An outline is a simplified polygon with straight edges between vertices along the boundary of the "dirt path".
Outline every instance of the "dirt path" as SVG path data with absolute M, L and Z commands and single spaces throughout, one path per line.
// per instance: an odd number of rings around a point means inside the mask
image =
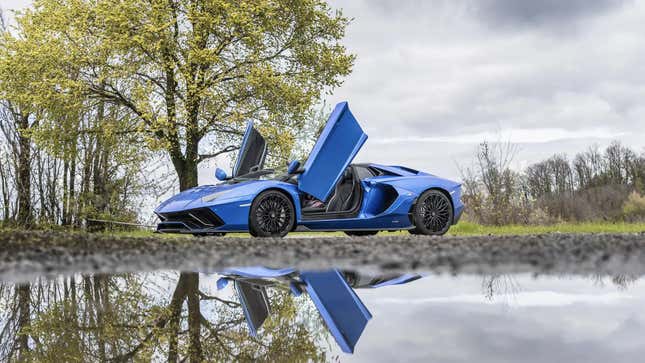
M 115 237 L 77 233 L 47 232 L 3 232 L 0 236 L 0 281 L 23 281 L 44 275 L 52 277 L 61 274 L 103 272 L 108 273 L 172 269 L 190 271 L 213 271 L 225 267 L 245 265 L 262 265 L 274 267 L 322 268 L 327 267 L 349 268 L 371 272 L 379 270 L 409 271 L 414 270 L 446 273 L 494 273 L 517 272 L 589 274 L 627 274 L 639 276 L 645 274 L 645 234 L 554 234 L 519 236 L 434 237 L 392 236 L 357 238 L 328 237 L 276 239 L 209 238 L 186 238 L 176 239 Z

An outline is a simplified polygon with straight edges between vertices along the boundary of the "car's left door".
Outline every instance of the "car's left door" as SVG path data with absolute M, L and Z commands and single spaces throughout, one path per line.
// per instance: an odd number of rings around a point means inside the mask
M 249 121 L 248 123 L 233 171 L 233 177 L 237 177 L 255 171 L 262 169 L 266 157 L 267 145 L 266 141 L 257 129 L 255 129 L 253 121 Z

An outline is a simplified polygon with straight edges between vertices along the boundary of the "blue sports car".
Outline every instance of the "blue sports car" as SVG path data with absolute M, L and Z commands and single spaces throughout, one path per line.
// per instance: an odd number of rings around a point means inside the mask
M 179 193 L 159 205 L 155 211 L 161 221 L 156 230 L 163 233 L 187 233 L 197 235 L 222 235 L 228 232 L 248 232 L 255 237 L 284 236 L 291 231 L 343 231 L 349 235 L 363 236 L 375 234 L 379 231 L 408 230 L 411 234 L 442 235 L 459 220 L 464 207 L 460 199 L 461 184 L 406 167 L 375 164 L 350 164 L 368 138 L 349 109 L 347 102 L 342 102 L 335 107 L 304 165 L 295 160 L 290 163 L 286 174 L 278 175 L 263 166 L 267 151 L 265 140 L 249 121 L 231 177 L 220 169 L 216 169 L 216 177 L 222 183 L 196 187 Z

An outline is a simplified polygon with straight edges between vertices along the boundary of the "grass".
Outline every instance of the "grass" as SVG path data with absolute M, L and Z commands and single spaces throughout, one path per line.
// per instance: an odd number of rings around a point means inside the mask
M 494 226 L 486 226 L 466 221 L 462 221 L 451 228 L 448 234 L 457 236 L 480 235 L 519 235 L 553 233 L 634 233 L 645 232 L 645 223 L 622 223 L 600 222 L 570 223 L 563 223 L 548 225 L 516 225 Z M 135 237 L 148 237 L 155 236 L 163 238 L 182 236 L 185 237 L 193 237 L 190 235 L 178 235 L 156 234 L 150 231 L 142 230 L 137 231 L 111 232 L 104 232 L 111 235 Z M 289 236 L 344 236 L 343 232 L 291 232 Z M 407 234 L 407 231 L 399 231 L 395 232 L 382 232 L 378 235 L 386 235 Z M 227 235 L 231 237 L 249 237 L 248 233 L 234 233 Z
M 632 233 L 645 232 L 645 223 L 622 223 L 600 222 L 570 223 L 563 223 L 548 225 L 516 225 L 494 226 L 487 226 L 465 221 L 463 221 L 452 227 L 448 234 L 453 235 L 514 235 L 533 234 L 556 233 Z

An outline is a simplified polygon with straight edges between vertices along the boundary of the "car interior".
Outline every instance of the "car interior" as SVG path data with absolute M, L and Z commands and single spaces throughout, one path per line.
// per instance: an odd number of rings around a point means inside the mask
M 355 217 L 360 209 L 361 202 L 363 197 L 363 192 L 360 181 L 381 174 L 378 170 L 366 165 L 359 164 L 355 164 L 347 167 L 339 181 L 338 181 L 330 198 L 326 201 L 320 201 L 306 193 L 302 193 L 301 198 L 301 206 L 303 218 L 310 219 L 349 218 Z M 258 178 L 275 173 L 273 169 L 259 169 L 259 165 L 250 168 L 250 172 L 228 180 L 228 183 L 235 183 Z M 276 177 L 276 179 L 293 184 L 297 184 L 297 179 L 299 164 L 294 165 L 294 170 L 285 174 Z
M 377 173 L 367 166 L 361 165 L 350 165 L 346 169 L 335 187 L 334 191 L 328 201 L 323 203 L 308 195 L 303 195 L 302 202 L 302 210 L 303 218 L 308 219 L 350 218 L 356 216 L 360 208 L 363 195 L 360 181 L 367 178 L 377 175 Z

